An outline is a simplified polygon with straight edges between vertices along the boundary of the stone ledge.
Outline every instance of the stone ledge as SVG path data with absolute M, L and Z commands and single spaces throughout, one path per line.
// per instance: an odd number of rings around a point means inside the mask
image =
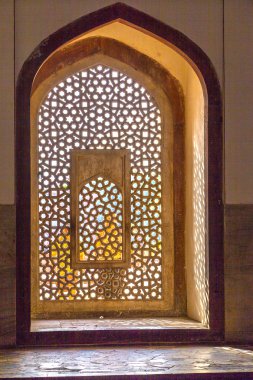
M 15 378 L 66 378 L 73 379 L 82 378 L 89 379 L 107 379 L 111 378 L 120 379 L 143 379 L 147 378 L 156 379 L 179 379 L 183 380 L 196 379 L 253 379 L 253 347 L 242 348 L 223 346 L 184 346 L 170 347 L 154 346 L 152 347 L 135 347 L 87 348 L 82 347 L 70 348 L 48 348 L 0 350 L 0 378 L 10 379 Z

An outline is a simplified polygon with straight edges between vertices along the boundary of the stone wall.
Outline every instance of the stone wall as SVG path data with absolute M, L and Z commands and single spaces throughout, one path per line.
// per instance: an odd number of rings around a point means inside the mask
M 226 339 L 228 342 L 249 343 L 253 344 L 253 277 L 252 273 L 253 269 L 253 205 L 228 205 L 225 209 L 225 319 L 225 329 Z M 0 346 L 10 346 L 15 344 L 15 207 L 12 205 L 0 205 L 0 218 L 2 222 L 0 228 L 0 279 Z
M 230 341 L 243 342 L 253 342 L 253 251 L 253 205 L 227 205 L 225 211 L 225 308 L 226 312 L 225 316 L 226 326 L 226 339 Z
M 11 205 L 0 205 L 0 218 L 1 222 L 0 227 L 0 346 L 7 346 L 15 344 L 15 279 L 16 268 L 15 261 L 16 263 L 15 254 L 15 206 Z

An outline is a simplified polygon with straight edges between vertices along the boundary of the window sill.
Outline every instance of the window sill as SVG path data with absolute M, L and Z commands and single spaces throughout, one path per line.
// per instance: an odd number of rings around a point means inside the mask
M 167 329 L 207 329 L 207 327 L 197 321 L 184 317 L 179 317 L 175 318 L 142 318 L 116 319 L 110 318 L 88 319 L 74 319 L 40 320 L 31 320 L 31 332 L 43 332 L 66 331 L 76 331 L 99 330 L 132 330 Z

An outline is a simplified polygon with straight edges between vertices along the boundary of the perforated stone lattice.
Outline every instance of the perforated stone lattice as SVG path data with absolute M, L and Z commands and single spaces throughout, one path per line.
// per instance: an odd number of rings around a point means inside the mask
M 99 176 L 90 180 L 83 186 L 79 195 L 79 233 L 80 255 L 80 260 L 88 262 L 91 261 L 117 261 L 122 260 L 122 245 L 123 235 L 122 237 L 123 209 L 122 194 L 115 184 L 104 178 Z
M 124 73 L 99 64 L 85 70 L 73 74 L 57 85 L 49 92 L 40 107 L 38 118 L 38 185 L 39 207 L 39 283 L 41 300 L 87 300 L 94 299 L 107 300 L 149 300 L 162 298 L 161 274 L 162 270 L 161 199 L 161 123 L 160 112 L 155 101 L 143 86 Z M 131 266 L 127 269 L 93 269 L 73 270 L 70 265 L 70 150 L 75 149 L 129 149 L 131 153 Z

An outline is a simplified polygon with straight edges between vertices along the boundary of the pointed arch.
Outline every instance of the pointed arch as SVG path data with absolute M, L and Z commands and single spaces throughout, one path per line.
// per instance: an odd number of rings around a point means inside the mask
M 222 105 L 220 87 L 213 65 L 203 51 L 187 37 L 180 32 L 146 14 L 124 4 L 118 3 L 85 16 L 62 28 L 41 42 L 24 64 L 18 79 L 17 90 L 16 119 L 16 174 L 17 233 L 17 344 L 41 344 L 63 338 L 60 333 L 48 336 L 30 333 L 30 245 L 31 212 L 30 191 L 30 99 L 33 83 L 36 83 L 36 74 L 41 66 L 50 56 L 54 51 L 67 42 L 90 30 L 119 19 L 128 24 L 141 29 L 170 45 L 186 59 L 194 69 L 206 91 L 207 121 L 205 133 L 206 149 L 205 163 L 206 167 L 206 178 L 208 185 L 206 192 L 207 204 L 209 295 L 210 328 L 205 331 L 190 331 L 186 334 L 182 331 L 163 331 L 162 334 L 151 331 L 138 332 L 138 340 L 135 330 L 115 333 L 115 342 L 132 342 L 173 341 L 177 340 L 184 341 L 195 339 L 199 340 L 219 340 L 223 339 L 224 321 L 223 278 L 223 215 L 222 182 L 223 143 L 222 132 Z M 75 343 L 86 343 L 93 342 L 93 334 L 84 336 L 74 336 Z M 64 342 L 73 342 L 73 333 L 65 333 Z M 96 338 L 97 343 L 102 342 L 106 339 L 106 332 Z

